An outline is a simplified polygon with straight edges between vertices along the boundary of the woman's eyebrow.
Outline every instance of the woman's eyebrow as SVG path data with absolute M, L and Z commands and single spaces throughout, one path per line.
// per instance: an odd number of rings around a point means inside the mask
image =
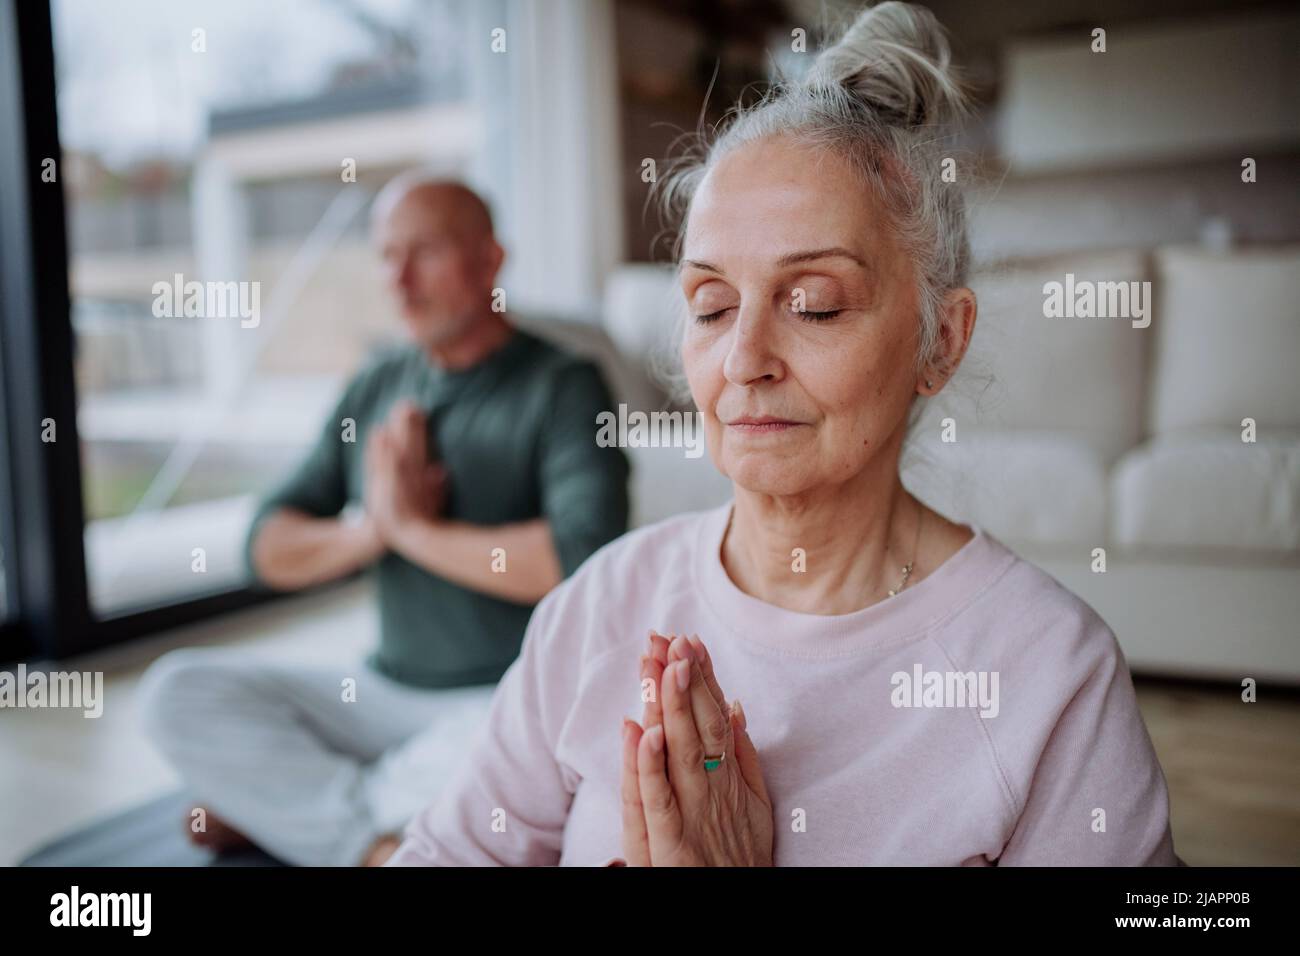
M 846 258 L 863 268 L 867 268 L 867 263 L 859 256 L 844 247 L 831 247 L 823 249 L 791 253 L 781 257 L 777 264 L 782 267 L 823 258 L 834 257 Z
M 858 255 L 843 247 L 829 247 L 829 248 L 796 252 L 782 256 L 777 262 L 778 267 L 783 267 L 824 258 L 836 257 L 848 259 L 864 269 L 869 269 L 867 262 Z M 694 259 L 684 259 L 680 262 L 682 267 L 689 267 L 716 274 L 723 275 L 723 270 L 712 264 Z
M 681 267 L 690 267 L 722 275 L 722 270 L 718 267 L 708 263 L 701 261 L 689 259 L 683 259 L 681 262 Z

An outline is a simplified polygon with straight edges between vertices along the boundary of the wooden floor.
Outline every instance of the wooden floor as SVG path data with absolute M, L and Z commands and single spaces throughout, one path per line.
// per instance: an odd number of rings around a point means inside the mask
M 233 643 L 294 656 L 353 655 L 373 642 L 375 623 L 369 592 L 355 583 L 307 598 L 256 609 L 147 643 L 141 641 L 108 657 L 67 663 L 66 669 L 105 670 L 105 709 L 101 719 L 84 719 L 77 711 L 0 711 L 0 865 L 12 865 L 38 846 L 74 827 L 175 789 L 178 779 L 141 736 L 135 715 L 135 684 L 147 663 L 168 647 L 191 643 Z M 1272 694 L 1267 684 L 1260 686 L 1258 703 L 1244 704 L 1233 687 L 1209 688 L 1138 682 L 1139 702 L 1170 786 L 1175 849 L 1188 865 L 1300 865 L 1300 697 Z
M 377 627 L 370 592 L 364 581 L 354 581 L 313 596 L 285 600 L 110 651 L 62 663 L 63 670 L 104 671 L 103 715 L 89 720 L 76 710 L 0 709 L 0 866 L 11 866 L 67 831 L 129 808 L 178 788 L 181 781 L 142 735 L 136 708 L 136 685 L 147 664 L 169 648 L 194 644 L 227 644 L 296 659 L 346 659 L 373 645 Z
M 1273 696 L 1267 684 L 1260 684 L 1257 703 L 1242 703 L 1239 689 L 1226 685 L 1222 691 L 1137 681 L 1138 700 L 1169 785 L 1175 849 L 1188 865 L 1300 865 L 1300 700 L 1282 693 Z

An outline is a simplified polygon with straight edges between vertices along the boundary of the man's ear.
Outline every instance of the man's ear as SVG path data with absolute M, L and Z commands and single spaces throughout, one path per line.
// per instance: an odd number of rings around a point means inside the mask
M 504 249 L 494 237 L 489 236 L 484 243 L 484 269 L 489 285 L 494 285 L 497 277 L 505 260 L 506 254 Z
M 938 392 L 955 373 L 967 350 L 974 330 L 977 314 L 977 301 L 974 293 L 970 288 L 962 287 L 948 291 L 941 303 L 937 341 L 932 360 L 924 369 L 917 384 L 917 390 L 926 395 L 932 395 Z

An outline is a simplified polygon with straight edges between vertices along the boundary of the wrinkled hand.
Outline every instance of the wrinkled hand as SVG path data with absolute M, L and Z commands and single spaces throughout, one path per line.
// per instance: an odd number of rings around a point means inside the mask
M 428 461 L 427 423 L 424 414 L 409 401 L 395 403 L 385 422 L 371 431 L 365 449 L 364 507 L 382 538 L 389 542 L 398 527 L 415 519 L 436 520 L 445 507 L 447 475 L 441 463 Z
M 699 638 L 676 637 L 670 640 L 651 632 L 649 651 L 640 661 L 644 704 L 643 725 L 624 719 L 622 761 L 623 850 L 628 866 L 772 866 L 774 825 L 771 804 L 739 701 L 729 707 L 715 676 L 709 654 Z M 723 762 L 713 773 L 704 769 L 704 756 L 725 753 Z

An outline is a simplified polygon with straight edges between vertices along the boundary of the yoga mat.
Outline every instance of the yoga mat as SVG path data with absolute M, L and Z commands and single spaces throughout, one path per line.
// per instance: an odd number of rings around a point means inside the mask
M 82 827 L 41 847 L 20 862 L 20 866 L 112 867 L 277 866 L 285 865 L 259 850 L 252 849 L 216 854 L 189 843 L 185 829 L 192 798 L 183 792 L 175 792 Z

